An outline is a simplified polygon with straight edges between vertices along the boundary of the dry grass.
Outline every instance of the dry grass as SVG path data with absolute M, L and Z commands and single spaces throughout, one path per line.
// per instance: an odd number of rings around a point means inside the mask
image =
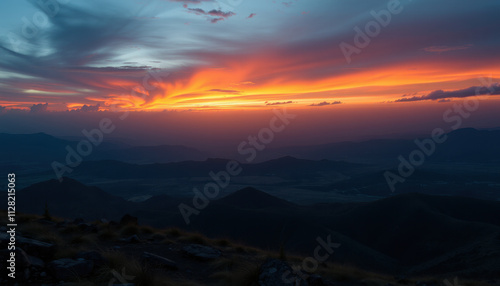
M 150 226 L 140 226 L 139 228 L 139 232 L 142 234 L 153 234 L 158 233 L 158 230 Z
M 93 246 L 97 246 L 98 244 L 98 240 L 97 235 L 93 234 L 84 234 L 82 235 L 73 235 L 70 239 L 70 244 L 74 245 Z
M 186 234 L 180 237 L 179 237 L 177 241 L 183 243 L 191 243 L 205 245 L 210 245 L 209 240 L 204 236 L 198 233 L 195 233 L 191 234 Z
M 128 236 L 135 235 L 140 233 L 140 230 L 138 226 L 133 225 L 130 225 L 123 227 L 120 231 L 121 236 Z
M 230 286 L 234 285 L 249 286 L 256 285 L 259 275 L 260 267 L 260 263 L 243 262 L 238 265 L 232 265 L 231 270 L 223 270 L 215 273 L 210 277 L 219 281 L 222 285 L 226 285 Z
M 170 229 L 166 229 L 164 232 L 167 236 L 176 238 L 184 234 L 184 232 L 177 228 L 168 228 Z
M 115 231 L 108 229 L 104 229 L 98 232 L 98 236 L 99 240 L 108 241 L 114 241 L 118 240 L 119 236 L 118 235 Z
M 225 255 L 209 264 L 210 269 L 212 274 L 210 278 L 220 283 L 216 285 L 236 285 L 249 286 L 254 285 L 258 278 L 260 265 L 268 258 L 283 258 L 291 265 L 301 265 L 304 257 L 290 254 L 283 251 L 266 251 L 235 242 L 225 238 L 211 239 L 199 233 L 191 233 L 175 228 L 159 230 L 149 226 L 143 226 L 129 225 L 121 227 L 111 227 L 108 223 L 96 222 L 98 233 L 84 233 L 79 227 L 72 225 L 58 229 L 54 226 L 43 224 L 37 221 L 42 216 L 18 214 L 19 230 L 25 236 L 56 244 L 57 248 L 55 258 L 61 258 L 74 257 L 78 252 L 93 249 L 99 249 L 101 242 L 117 241 L 121 237 L 137 234 L 163 244 L 188 243 L 193 243 L 212 246 L 223 250 Z M 132 258 L 119 251 L 101 251 L 107 262 L 90 281 L 76 281 L 75 285 L 107 285 L 113 278 L 113 270 L 121 274 L 124 270 L 126 274 L 134 277 L 130 282 L 140 286 L 159 285 L 201 286 L 197 282 L 164 276 L 170 273 L 151 269 Z M 362 283 L 367 286 L 384 286 L 390 283 L 397 286 L 408 285 L 414 285 L 416 281 L 429 281 L 440 285 L 444 282 L 433 277 L 412 277 L 407 284 L 397 283 L 392 276 L 362 270 L 354 266 L 337 264 L 327 262 L 319 265 L 316 273 L 328 279 L 339 282 L 351 282 Z M 460 285 L 469 286 L 489 286 L 490 283 L 460 279 Z M 0 221 L 5 221 L 5 214 Z

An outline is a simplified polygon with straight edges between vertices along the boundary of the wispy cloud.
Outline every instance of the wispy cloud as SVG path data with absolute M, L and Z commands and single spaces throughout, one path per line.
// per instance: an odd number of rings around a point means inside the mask
M 217 23 L 217 22 L 228 18 L 232 16 L 236 15 L 233 11 L 225 12 L 221 10 L 217 10 L 213 9 L 213 10 L 206 11 L 200 8 L 187 8 L 188 10 L 189 11 L 198 15 L 203 15 L 213 17 L 217 17 L 215 18 L 209 18 L 210 23 Z
M 426 50 L 424 51 L 435 53 L 440 53 L 452 51 L 461 50 L 465 50 L 470 48 L 474 45 L 468 44 L 470 45 L 456 46 L 431 46 L 423 49 Z
M 214 92 L 229 93 L 237 93 L 241 92 L 237 90 L 233 90 L 219 89 L 212 89 L 207 91 Z
M 269 103 L 271 102 L 266 102 L 266 105 L 278 105 L 291 104 L 294 102 L 292 101 L 286 101 L 282 102 L 275 102 Z
M 329 102 L 324 101 L 319 103 L 309 105 L 309 106 L 316 107 L 331 105 L 343 104 L 342 103 L 341 101 L 337 101 Z
M 478 95 L 500 95 L 500 83 L 494 83 L 488 87 L 484 86 L 474 86 L 467 88 L 458 90 L 450 91 L 436 90 L 426 95 L 422 96 L 417 96 L 401 98 L 394 101 L 396 102 L 407 102 L 429 100 L 442 100 L 452 98 L 461 98 L 473 96 Z

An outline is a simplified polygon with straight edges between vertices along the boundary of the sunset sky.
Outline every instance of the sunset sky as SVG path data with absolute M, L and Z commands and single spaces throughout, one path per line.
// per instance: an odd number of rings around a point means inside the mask
M 369 39 L 369 43 L 346 58 L 340 47 L 342 43 L 355 47 L 356 27 L 366 33 L 366 25 L 376 19 L 373 14 L 388 9 L 391 1 L 294 0 L 290 1 L 228 0 L 195 0 L 59 1 L 42 8 L 36 1 L 7 0 L 0 3 L 0 110 L 21 109 L 36 111 L 56 111 L 75 110 L 88 111 L 123 110 L 138 111 L 244 109 L 270 108 L 279 105 L 307 109 L 334 109 L 341 105 L 354 107 L 361 104 L 407 105 L 412 104 L 440 104 L 474 95 L 477 87 L 483 87 L 478 94 L 485 100 L 498 101 L 500 70 L 499 1 L 487 0 L 479 2 L 450 0 L 432 1 L 401 1 L 385 26 L 378 24 L 379 32 Z

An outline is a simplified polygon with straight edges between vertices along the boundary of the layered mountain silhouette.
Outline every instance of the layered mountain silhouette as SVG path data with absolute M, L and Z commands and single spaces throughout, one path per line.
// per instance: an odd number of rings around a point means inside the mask
M 274 153 L 285 154 L 300 158 L 320 160 L 320 159 L 343 160 L 351 162 L 374 163 L 380 164 L 394 162 L 399 155 L 407 155 L 418 147 L 415 145 L 414 140 L 396 139 L 378 139 L 359 142 L 344 142 L 325 144 L 313 146 L 306 146 L 288 147 L 270 150 L 266 153 L 270 154 Z M 437 145 L 436 150 L 427 160 L 437 162 L 484 162 L 500 162 L 500 150 L 498 147 L 500 143 L 500 130 L 479 130 L 472 128 L 464 128 L 453 131 L 446 134 L 446 141 Z
M 284 148 L 264 150 L 259 157 L 263 158 L 276 157 L 271 154 L 281 154 L 277 157 L 288 156 L 312 160 L 341 160 L 351 162 L 374 163 L 382 163 L 393 162 L 400 155 L 405 155 L 417 148 L 413 140 L 393 139 L 379 139 L 360 142 L 343 142 L 309 146 L 284 147 Z M 478 130 L 471 128 L 457 129 L 445 135 L 447 138 L 445 142 L 437 145 L 436 151 L 428 160 L 438 162 L 500 162 L 500 151 L 497 147 L 500 143 L 500 130 Z M 0 133 L 0 141 L 3 147 L 0 151 L 1 160 L 5 163 L 28 164 L 46 164 L 56 160 L 64 162 L 67 151 L 65 147 L 69 146 L 75 149 L 79 141 L 60 139 L 43 133 L 29 134 L 12 134 Z M 207 154 L 190 147 L 174 145 L 148 146 L 126 146 L 117 143 L 103 142 L 85 160 L 115 160 L 124 162 L 145 164 L 150 163 L 163 163 L 193 160 L 203 161 L 208 158 Z
M 68 153 L 68 147 L 76 151 L 79 140 L 67 140 L 54 137 L 45 133 L 25 134 L 12 134 L 0 133 L 0 140 L 2 147 L 0 150 L 0 161 L 4 168 L 9 167 L 16 170 L 25 170 L 35 167 L 39 169 L 51 169 L 50 165 L 54 160 L 64 164 Z M 128 146 L 121 144 L 108 142 L 104 141 L 94 148 L 91 154 L 82 158 L 85 160 L 119 160 L 124 162 L 143 163 L 161 163 L 192 160 L 203 160 L 207 158 L 205 154 L 193 148 L 182 146 L 172 145 L 150 146 Z M 80 139 L 87 140 L 85 137 Z

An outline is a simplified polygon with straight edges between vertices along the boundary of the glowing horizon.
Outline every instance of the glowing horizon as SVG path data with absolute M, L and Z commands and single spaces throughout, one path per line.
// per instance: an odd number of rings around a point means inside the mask
M 497 54 L 498 37 L 487 17 L 500 4 L 488 0 L 484 6 L 466 2 L 460 7 L 392 0 L 375 3 L 368 1 L 355 5 L 334 1 L 303 2 L 297 1 L 267 4 L 257 1 L 246 1 L 233 5 L 217 0 L 195 1 L 153 1 L 144 6 L 131 1 L 113 1 L 106 4 L 114 12 L 106 12 L 90 4 L 61 4 L 58 11 L 48 19 L 50 23 L 39 29 L 33 38 L 23 38 L 23 23 L 18 23 L 21 31 L 0 30 L 7 35 L 0 43 L 2 54 L 0 61 L 0 110 L 20 109 L 25 110 L 47 103 L 42 111 L 64 111 L 68 110 L 97 111 L 124 110 L 129 111 L 262 109 L 284 105 L 303 109 L 336 108 L 340 105 L 358 106 L 364 104 L 412 104 L 418 101 L 438 102 L 458 100 L 469 96 L 474 87 L 490 88 L 493 92 L 479 94 L 483 100 L 498 100 L 500 91 L 500 60 Z M 390 4 L 398 2 L 399 9 L 384 26 L 379 18 L 379 33 L 369 37 L 369 43 L 348 56 L 340 47 L 341 43 L 354 46 L 360 30 L 387 10 Z M 0 21 L 8 27 L 17 24 L 16 16 L 33 15 L 43 7 L 18 4 L 11 7 L 12 16 Z M 418 17 L 424 10 L 432 20 L 418 23 Z M 475 12 L 464 18 L 464 11 Z

